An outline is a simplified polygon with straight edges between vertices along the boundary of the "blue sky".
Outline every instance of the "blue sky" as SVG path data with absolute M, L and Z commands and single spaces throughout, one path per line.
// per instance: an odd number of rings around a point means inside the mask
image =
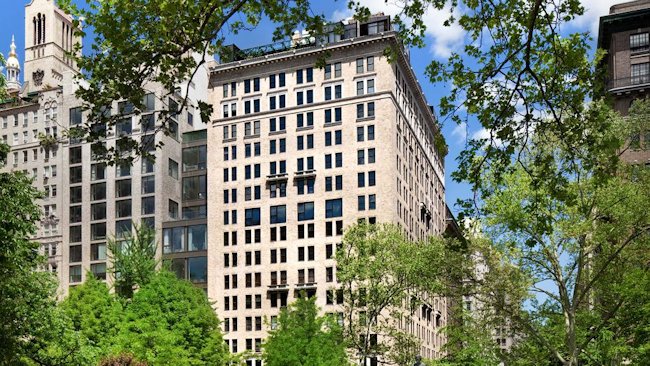
M 442 23 L 446 14 L 442 12 L 430 11 L 424 17 L 427 27 L 427 46 L 421 49 L 412 49 L 410 53 L 412 66 L 429 103 L 437 107 L 440 98 L 448 92 L 448 86 L 440 84 L 431 84 L 424 75 L 425 67 L 434 59 L 445 60 L 449 53 L 462 47 L 463 33 L 458 27 L 443 27 Z M 448 205 L 456 212 L 454 204 L 458 198 L 468 198 L 471 193 L 466 185 L 453 182 L 450 178 L 450 173 L 456 169 L 456 158 L 465 145 L 467 140 L 485 132 L 473 125 L 465 126 L 446 121 L 443 126 L 443 133 L 450 148 L 446 161 L 446 192 Z M 8 53 L 12 35 L 14 34 L 20 61 L 24 60 L 24 7 L 30 0 L 0 0 L 2 7 L 0 14 L 0 50 L 4 55 Z M 597 22 L 599 17 L 607 14 L 611 5 L 622 2 L 621 0 L 582 0 L 583 4 L 587 10 L 586 14 L 572 22 L 565 31 L 591 32 L 594 42 L 597 35 Z M 235 38 L 230 39 L 241 48 L 253 47 L 271 42 L 272 25 L 264 21 L 257 29 L 249 32 L 242 32 Z M 332 1 L 322 0 L 312 0 L 314 13 L 323 14 L 330 19 L 337 20 L 352 15 L 347 9 L 345 0 Z M 398 12 L 393 0 L 360 0 L 374 12 L 381 11 L 391 15 Z M 84 0 L 74 0 L 74 2 L 81 4 Z

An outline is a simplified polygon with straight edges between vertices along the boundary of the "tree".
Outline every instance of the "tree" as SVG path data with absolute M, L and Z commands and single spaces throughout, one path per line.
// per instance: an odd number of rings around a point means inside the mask
M 272 366 L 340 366 L 348 364 L 346 350 L 341 328 L 332 316 L 318 316 L 319 310 L 315 303 L 315 297 L 309 298 L 302 296 L 295 301 L 289 308 L 281 310 L 277 323 L 277 328 L 269 331 L 269 335 L 263 347 L 265 364 Z
M 170 134 L 170 118 L 185 110 L 192 102 L 199 111 L 204 122 L 210 118 L 212 107 L 204 101 L 188 101 L 187 95 L 192 79 L 215 54 L 224 55 L 228 49 L 224 44 L 224 33 L 236 33 L 256 26 L 264 16 L 279 24 L 274 34 L 274 39 L 279 40 L 290 36 L 300 23 L 305 25 L 315 33 L 322 33 L 325 17 L 311 13 L 308 1 L 292 1 L 240 0 L 229 2 L 218 0 L 191 2 L 183 0 L 121 0 L 106 2 L 87 0 L 88 9 L 77 7 L 69 0 L 63 0 L 58 3 L 64 11 L 74 15 L 76 29 L 79 25 L 79 19 L 83 19 L 84 27 L 92 28 L 96 37 L 89 52 L 84 55 L 77 50 L 71 54 L 83 72 L 79 77 L 88 81 L 88 88 L 79 88 L 77 95 L 83 102 L 83 107 L 88 113 L 88 123 L 74 131 L 75 135 L 91 142 L 105 136 L 106 130 L 96 126 L 111 126 L 121 119 L 125 111 L 109 114 L 105 113 L 105 107 L 118 100 L 125 100 L 133 104 L 136 114 L 144 110 L 143 99 L 150 85 L 161 85 L 168 92 L 158 97 L 166 106 L 158 110 L 159 132 Z M 117 140 L 117 146 L 100 151 L 110 163 L 132 161 L 134 155 L 122 156 L 120 151 L 135 151 L 140 155 L 150 157 L 146 143 L 126 136 Z M 169 102 L 182 85 L 186 85 L 181 92 L 185 96 L 179 104 Z M 242 16 L 239 21 L 234 15 Z
M 93 349 L 97 357 L 107 354 L 112 343 L 123 320 L 124 306 L 110 292 L 106 284 L 96 279 L 92 274 L 88 273 L 86 281 L 82 284 L 71 289 L 69 295 L 59 306 L 65 315 L 70 319 L 73 329 L 81 335 Z
M 443 240 L 434 238 L 425 243 L 410 242 L 404 235 L 399 227 L 389 224 L 370 225 L 365 223 L 361 223 L 348 228 L 344 236 L 342 248 L 336 253 L 337 269 L 337 279 L 340 284 L 343 297 L 344 333 L 349 348 L 355 352 L 361 363 L 367 357 L 375 357 L 381 362 L 391 362 L 401 365 L 411 365 L 420 348 L 418 339 L 398 326 L 397 319 L 409 318 L 417 306 L 424 302 L 429 302 L 437 294 L 442 294 L 447 274 L 442 270 L 445 259 Z
M 219 321 L 204 292 L 187 281 L 177 279 L 174 274 L 163 270 L 155 274 L 148 283 L 135 292 L 131 301 L 126 308 L 123 320 L 112 346 L 113 354 L 120 352 L 127 352 L 150 365 L 225 365 L 229 357 L 219 326 Z
M 489 246 L 474 239 L 468 253 L 478 253 L 485 259 L 486 275 L 468 280 L 464 290 L 492 313 L 502 316 L 516 336 L 517 342 L 510 355 L 502 355 L 503 359 L 514 365 L 547 360 L 547 364 L 575 365 L 580 364 L 618 364 L 624 361 L 639 362 L 647 357 L 647 294 L 639 293 L 637 287 L 649 282 L 648 264 L 650 260 L 650 172 L 645 168 L 616 164 L 616 155 L 624 146 L 625 132 L 636 128 L 649 129 L 648 108 L 636 105 L 630 118 L 622 119 L 610 114 L 604 105 L 594 102 L 589 108 L 595 120 L 608 119 L 597 144 L 609 147 L 587 160 L 583 157 L 591 153 L 591 145 L 568 150 L 548 133 L 534 139 L 534 148 L 517 163 L 513 171 L 502 176 L 503 180 L 486 177 L 486 188 L 490 191 L 481 207 Z M 534 179 L 546 166 L 553 166 L 549 171 L 562 173 L 551 177 L 557 182 L 544 183 Z M 605 178 L 598 174 L 614 165 L 616 174 Z M 529 161 L 544 162 L 534 167 Z M 562 191 L 557 190 L 558 182 L 562 183 Z
M 113 238 L 108 242 L 108 247 L 110 255 L 111 266 L 109 270 L 114 277 L 114 284 L 116 293 L 120 296 L 126 298 L 131 298 L 136 288 L 147 284 L 154 275 L 159 261 L 155 259 L 156 251 L 155 231 L 150 227 L 145 224 L 138 225 L 133 223 L 134 234 L 129 233 L 124 237 L 119 239 Z
M 32 180 L 21 172 L 0 172 L 0 223 L 0 279 L 0 342 L 3 350 L 0 354 L 0 363 L 6 364 L 23 362 L 32 355 L 33 347 L 43 339 L 49 337 L 48 331 L 54 320 L 52 316 L 55 303 L 54 293 L 56 286 L 54 278 L 48 271 L 37 271 L 44 262 L 44 258 L 39 254 L 40 244 L 30 239 L 36 233 L 41 211 L 36 201 L 42 194 L 32 186 Z M 0 167 L 5 165 L 10 147 L 0 141 Z

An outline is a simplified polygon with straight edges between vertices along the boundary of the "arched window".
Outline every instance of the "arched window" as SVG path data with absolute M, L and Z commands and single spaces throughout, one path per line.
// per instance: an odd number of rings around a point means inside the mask
M 33 33 L 33 44 L 36 45 L 37 39 L 37 21 L 35 16 L 33 19 L 33 24 L 34 28 Z
M 38 22 L 37 31 L 37 44 L 41 44 L 42 23 L 41 15 L 39 12 L 37 17 L 38 19 L 37 24 Z
M 46 39 L 46 28 L 45 15 L 43 15 L 42 22 L 42 34 L 43 32 L 42 39 L 43 43 L 45 43 Z

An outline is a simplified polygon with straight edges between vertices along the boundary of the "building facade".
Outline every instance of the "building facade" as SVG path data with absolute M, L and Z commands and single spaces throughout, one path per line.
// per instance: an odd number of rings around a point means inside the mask
M 637 0 L 611 6 L 609 15 L 601 17 L 598 41 L 598 47 L 608 51 L 602 66 L 607 76 L 606 91 L 612 99 L 614 108 L 623 115 L 627 115 L 629 107 L 634 100 L 650 96 L 650 0 Z M 639 134 L 632 134 L 627 148 L 622 155 L 622 159 L 628 162 L 638 164 L 650 164 L 650 131 Z
M 109 282 L 107 241 L 128 239 L 135 223 L 154 227 L 161 257 L 169 261 L 173 271 L 207 291 L 223 324 L 226 339 L 232 352 L 258 352 L 269 328 L 276 324 L 278 312 L 304 291 L 309 296 L 317 296 L 319 306 L 327 313 L 339 313 L 343 299 L 338 294 L 334 254 L 346 227 L 360 221 L 398 223 L 412 241 L 443 234 L 447 226 L 443 155 L 435 143 L 438 125 L 411 68 L 407 51 L 403 50 L 390 26 L 390 18 L 379 14 L 364 22 L 348 21 L 340 23 L 345 33 L 318 40 L 298 32 L 289 43 L 248 50 L 232 49 L 231 57 L 209 65 L 187 88 L 191 100 L 209 100 L 216 110 L 208 129 L 192 111 L 175 116 L 170 136 L 154 133 L 159 112 L 183 97 L 151 84 L 140 111 L 126 102 L 114 101 L 106 110 L 111 113 L 126 113 L 117 125 L 106 128 L 106 138 L 94 144 L 68 138 L 65 131 L 88 121 L 75 92 L 80 86 L 75 77 L 79 71 L 67 54 L 79 40 L 74 36 L 72 19 L 58 9 L 53 0 L 34 0 L 25 7 L 25 62 L 22 68 L 12 43 L 6 69 L 10 97 L 0 103 L 0 135 L 11 147 L 8 165 L 2 169 L 23 171 L 34 177 L 34 185 L 46 193 L 40 203 L 44 213 L 37 237 L 49 259 L 47 269 L 58 274 L 61 296 L 91 275 Z M 448 323 L 448 300 L 431 295 L 401 326 L 422 340 L 421 356 L 432 358 L 441 357 L 445 338 L 440 330 Z M 142 142 L 164 142 L 164 149 L 155 150 L 156 161 L 138 158 L 133 165 L 108 166 L 95 154 L 97 143 L 110 148 L 124 134 Z M 389 46 L 396 51 L 395 62 L 388 62 L 384 52 Z M 248 364 L 261 365 L 260 359 L 252 358 Z M 316 67 L 327 53 L 324 68 Z M 378 361 L 369 357 L 368 366 Z
M 53 0 L 32 0 L 25 8 L 25 44 L 24 83 L 20 83 L 21 68 L 12 42 L 6 68 L 9 97 L 0 103 L 0 136 L 11 148 L 8 164 L 2 169 L 23 171 L 34 178 L 34 186 L 45 192 L 39 203 L 44 209 L 41 224 L 35 239 L 42 244 L 43 251 L 48 257 L 48 269 L 58 275 L 60 295 L 64 296 L 70 287 L 83 282 L 89 273 L 103 280 L 111 280 L 107 275 L 107 240 L 114 238 L 118 240 L 131 234 L 134 223 L 155 227 L 158 242 L 162 242 L 162 223 L 177 216 L 183 192 L 181 176 L 182 146 L 181 137 L 184 132 L 205 128 L 198 115 L 194 116 L 192 111 L 177 116 L 169 123 L 174 132 L 168 136 L 153 133 L 159 124 L 157 113 L 184 96 L 169 93 L 156 85 L 151 85 L 143 101 L 144 109 L 139 112 L 127 103 L 115 101 L 106 112 L 127 111 L 117 126 L 107 128 L 106 138 L 97 143 L 111 148 L 120 136 L 128 135 L 139 141 L 148 141 L 152 147 L 161 140 L 166 148 L 155 152 L 156 160 L 137 159 L 132 166 L 108 166 L 98 159 L 91 144 L 65 137 L 64 131 L 87 122 L 81 103 L 75 96 L 75 91 L 80 87 L 75 77 L 79 71 L 67 54 L 79 40 L 73 34 L 72 19 L 57 8 Z M 191 100 L 207 99 L 207 68 L 204 74 L 199 73 L 195 86 L 187 89 Z
M 208 238 L 208 294 L 223 322 L 225 337 L 232 352 L 258 351 L 268 329 L 263 319 L 270 319 L 269 327 L 273 327 L 279 311 L 302 292 L 317 296 L 317 304 L 327 313 L 337 313 L 342 299 L 333 295 L 337 289 L 336 270 L 333 255 L 346 227 L 360 221 L 398 223 L 412 240 L 443 234 L 446 226 L 443 158 L 434 142 L 437 124 L 409 64 L 408 55 L 401 48 L 386 16 L 376 16 L 364 23 L 345 22 L 345 35 L 330 34 L 327 40 L 317 41 L 307 35 L 296 34 L 291 42 L 242 51 L 234 47 L 231 58 L 211 68 L 211 101 L 216 112 L 208 132 Z M 403 326 L 422 340 L 421 354 L 425 357 L 440 358 L 444 337 L 439 331 L 446 323 L 446 299 L 432 298 Z M 389 46 L 397 50 L 397 62 L 389 63 L 383 53 Z M 315 65 L 326 52 L 328 56 L 322 69 Z M 262 364 L 257 360 L 249 360 L 250 365 Z

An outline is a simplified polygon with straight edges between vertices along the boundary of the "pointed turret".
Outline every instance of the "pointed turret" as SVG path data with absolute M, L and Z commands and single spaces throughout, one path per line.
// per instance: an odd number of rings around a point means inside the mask
M 14 42 L 14 37 L 12 34 L 12 41 L 10 47 L 10 52 L 6 61 L 6 70 L 7 90 L 9 93 L 16 92 L 20 91 L 21 85 L 19 78 L 20 70 L 21 70 L 19 61 L 17 57 L 15 41 Z

